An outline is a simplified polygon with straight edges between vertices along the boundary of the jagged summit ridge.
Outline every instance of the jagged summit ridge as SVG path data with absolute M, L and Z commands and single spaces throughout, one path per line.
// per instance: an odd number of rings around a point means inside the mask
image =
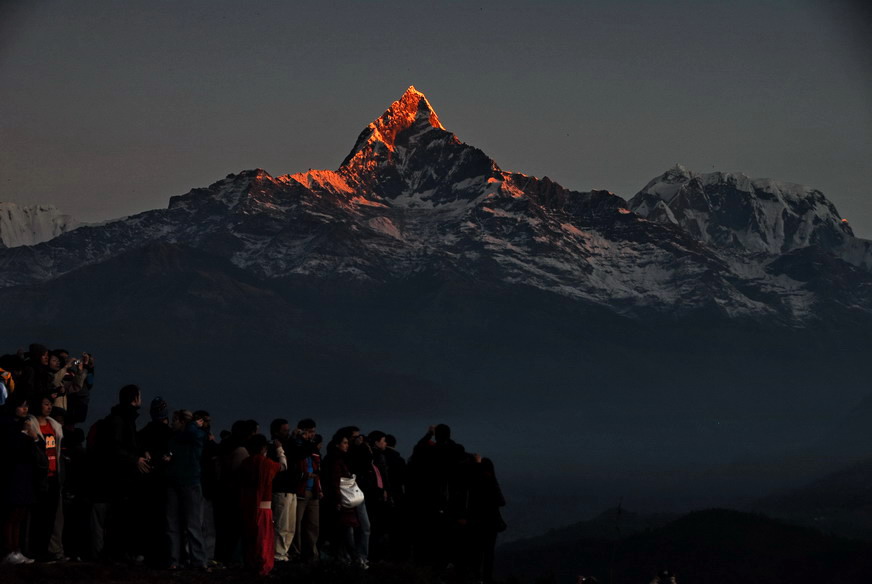
M 381 116 L 364 128 L 351 151 L 332 177 L 322 176 L 335 185 L 345 184 L 364 198 L 368 204 L 389 204 L 393 206 L 423 206 L 430 207 L 472 200 L 482 195 L 487 188 L 489 179 L 501 180 L 501 172 L 494 161 L 479 150 L 462 142 L 444 127 L 424 94 L 411 86 L 400 99 L 393 103 Z
M 399 100 L 395 101 L 380 117 L 368 125 L 361 133 L 355 145 L 342 164 L 343 167 L 356 164 L 364 164 L 369 160 L 381 157 L 387 157 L 396 152 L 398 135 L 414 128 L 418 135 L 432 129 L 445 131 L 436 113 L 423 93 L 410 86 Z

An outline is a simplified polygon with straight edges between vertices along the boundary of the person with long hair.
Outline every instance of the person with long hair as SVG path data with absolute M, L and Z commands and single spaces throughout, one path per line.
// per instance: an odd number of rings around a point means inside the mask
M 366 565 L 366 557 L 360 554 L 360 550 L 365 548 L 362 540 L 365 535 L 362 529 L 357 508 L 345 508 L 342 503 L 341 488 L 341 479 L 354 477 L 351 469 L 349 452 L 352 437 L 342 428 L 336 433 L 328 444 L 324 465 L 327 475 L 322 481 L 326 503 L 324 511 L 328 511 L 330 527 L 333 534 L 333 545 L 340 556 L 347 561 Z
M 28 421 L 29 407 L 26 394 L 12 394 L 4 407 L 5 411 L 0 420 L 0 483 L 0 525 L 2 525 L 2 564 L 31 564 L 34 560 L 22 554 L 22 529 L 26 521 L 30 507 L 35 503 L 34 475 L 37 468 L 47 468 L 47 461 L 45 453 L 39 446 L 38 435 L 35 428 Z

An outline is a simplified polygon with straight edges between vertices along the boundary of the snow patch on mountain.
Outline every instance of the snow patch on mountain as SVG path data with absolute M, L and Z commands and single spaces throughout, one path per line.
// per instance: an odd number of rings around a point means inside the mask
M 0 202 L 0 242 L 6 247 L 32 246 L 52 239 L 79 226 L 78 222 L 69 215 L 63 213 L 56 207 L 52 205 L 20 205 L 9 202 Z

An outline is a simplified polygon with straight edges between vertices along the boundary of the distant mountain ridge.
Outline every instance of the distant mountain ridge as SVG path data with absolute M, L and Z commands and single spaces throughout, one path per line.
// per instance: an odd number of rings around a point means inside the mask
M 185 245 L 229 260 L 236 266 L 264 279 L 308 278 L 383 283 L 419 274 L 458 274 L 507 286 L 530 287 L 606 308 L 626 317 L 682 317 L 699 313 L 729 318 L 768 318 L 792 326 L 835 316 L 872 318 L 872 249 L 868 241 L 857 239 L 822 194 L 811 189 L 727 174 L 696 175 L 679 166 L 659 176 L 629 202 L 607 191 L 574 192 L 547 179 L 504 171 L 480 150 L 466 144 L 445 129 L 426 97 L 412 86 L 383 115 L 365 128 L 338 170 L 314 170 L 274 178 L 261 169 L 246 171 L 172 198 L 167 209 L 150 211 L 98 226 L 82 228 L 21 253 L 0 250 L 0 287 L 47 282 L 65 273 L 156 241 Z
M 827 474 L 799 488 L 785 489 L 757 500 L 750 505 L 749 509 L 798 523 L 815 527 L 825 532 L 838 534 L 844 536 L 872 540 L 872 459 L 866 458 L 849 466 Z
M 722 509 L 711 509 L 689 513 L 671 521 L 655 522 L 647 529 L 630 530 L 619 539 L 592 537 L 588 530 L 565 530 L 537 538 L 509 543 L 498 549 L 499 575 L 530 580 L 549 578 L 554 581 L 568 581 L 578 575 L 592 576 L 601 581 L 628 582 L 645 582 L 664 569 L 669 569 L 681 581 L 727 584 L 737 582 L 794 583 L 810 584 L 825 581 L 860 584 L 867 581 L 872 562 L 869 558 L 870 544 L 826 535 L 809 528 L 794 526 L 760 515 Z
M 765 179 L 752 179 L 741 173 L 694 173 L 679 164 L 651 181 L 629 201 L 629 207 L 639 215 L 660 223 L 677 225 L 696 239 L 717 247 L 752 253 L 776 255 L 811 246 L 817 246 L 829 250 L 847 262 L 872 270 L 872 255 L 869 241 L 856 239 L 846 219 L 841 219 L 834 205 L 819 191 L 806 186 Z

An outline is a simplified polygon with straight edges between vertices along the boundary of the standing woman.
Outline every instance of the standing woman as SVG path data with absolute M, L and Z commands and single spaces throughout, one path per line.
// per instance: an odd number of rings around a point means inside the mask
M 36 498 L 31 514 L 30 550 L 37 560 L 42 561 L 56 560 L 63 556 L 62 550 L 58 553 L 50 553 L 50 543 L 59 509 L 61 509 L 62 486 L 61 450 L 63 431 L 61 425 L 50 417 L 53 408 L 51 398 L 46 396 L 32 402 L 32 413 L 28 418 L 28 423 L 37 439 L 40 450 L 45 454 L 48 464 L 45 474 L 41 473 L 35 486 Z
M 349 455 L 350 441 L 346 432 L 340 430 L 333 437 L 327 447 L 327 455 L 324 462 L 324 467 L 328 472 L 327 480 L 322 482 L 327 503 L 325 510 L 329 509 L 331 517 L 329 523 L 334 534 L 334 546 L 344 558 L 351 562 L 365 564 L 367 560 L 359 555 L 363 533 L 356 508 L 346 508 L 342 506 L 340 486 L 342 478 L 350 478 L 354 476 L 351 470 Z

